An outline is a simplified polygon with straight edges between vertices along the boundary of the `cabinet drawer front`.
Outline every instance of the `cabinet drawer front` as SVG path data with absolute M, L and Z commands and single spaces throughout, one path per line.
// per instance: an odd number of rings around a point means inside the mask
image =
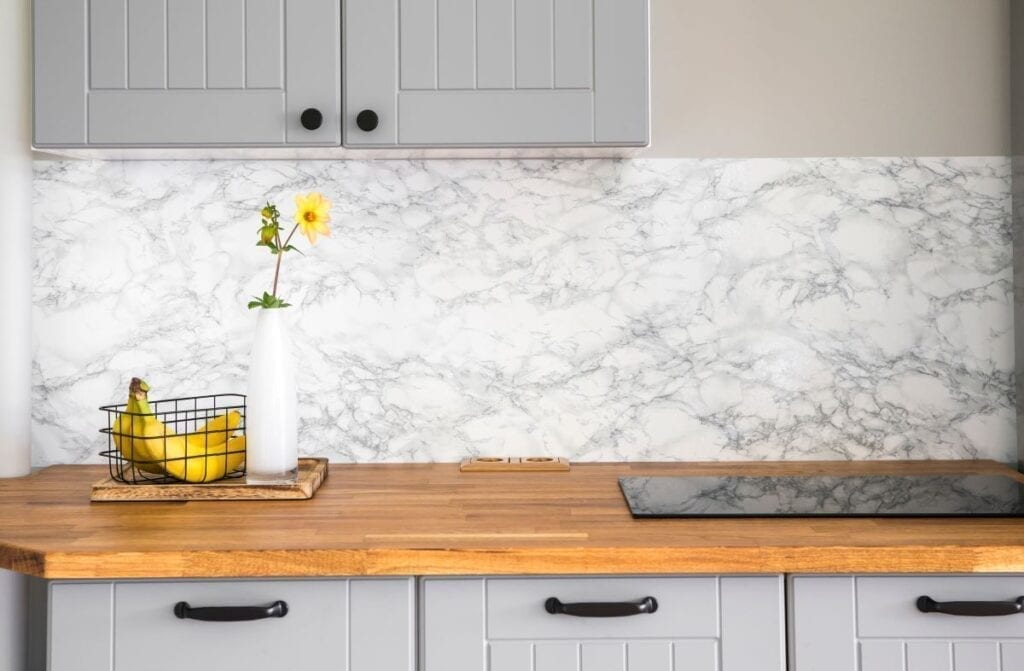
M 718 637 L 718 604 L 717 581 L 713 578 L 574 578 L 570 579 L 491 579 L 487 581 L 487 635 L 490 640 L 521 639 L 648 638 Z M 611 602 L 636 602 L 647 597 L 654 597 L 658 606 L 656 612 L 620 617 L 580 617 L 562 614 L 554 615 L 545 611 L 545 601 L 553 597 L 564 603 Z
M 348 584 L 344 581 L 247 581 L 243 582 L 186 582 L 117 584 L 115 591 L 115 668 L 144 670 L 207 669 L 236 669 L 247 663 L 252 668 L 312 668 L 329 660 L 343 658 L 346 646 Z M 228 606 L 266 606 L 280 600 L 288 603 L 285 617 L 237 622 L 211 622 L 177 618 L 174 613 L 175 604 L 184 601 L 194 608 Z
M 720 577 L 494 578 L 461 579 L 427 578 L 422 581 L 422 624 L 421 651 L 424 671 L 671 671 L 782 671 L 785 667 L 783 588 L 781 576 L 724 576 Z M 565 605 L 578 604 L 634 604 L 649 596 L 658 601 L 656 612 L 614 617 L 584 617 L 549 613 L 545 602 L 553 597 Z
M 995 576 L 940 577 L 864 577 L 856 579 L 857 630 L 860 637 L 943 637 L 1024 638 L 1024 613 L 1002 616 L 975 617 L 920 612 L 915 605 L 919 597 L 927 596 L 939 602 L 966 601 L 1012 601 L 1024 595 L 1024 578 Z
M 54 582 L 49 584 L 47 667 L 50 671 L 182 671 L 251 671 L 255 669 L 343 668 L 347 671 L 413 671 L 415 664 L 415 581 L 410 578 L 357 579 L 121 582 Z M 243 621 L 210 621 L 176 617 L 175 605 L 185 601 L 191 609 L 226 607 L 267 607 L 281 600 L 287 605 L 285 616 Z M 221 611 L 190 613 L 200 617 L 225 613 Z

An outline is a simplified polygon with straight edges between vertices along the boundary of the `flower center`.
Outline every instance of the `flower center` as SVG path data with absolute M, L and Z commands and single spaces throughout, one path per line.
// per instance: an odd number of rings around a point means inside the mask
M 311 223 L 315 222 L 317 219 L 316 213 L 313 211 L 308 211 L 304 213 L 303 217 L 306 222 Z

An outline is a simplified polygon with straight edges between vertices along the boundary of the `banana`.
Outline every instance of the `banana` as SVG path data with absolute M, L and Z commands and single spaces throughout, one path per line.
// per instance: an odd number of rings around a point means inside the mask
M 147 395 L 150 386 L 136 377 L 132 382 L 128 413 L 134 408 L 139 415 L 134 416 L 134 438 L 129 441 L 122 438 L 122 443 L 129 442 L 129 446 L 120 448 L 132 455 L 141 469 L 151 472 L 163 472 L 179 480 L 192 483 L 202 483 L 220 479 L 229 472 L 239 467 L 244 460 L 244 436 L 228 439 L 229 435 L 237 428 L 241 420 L 239 413 L 232 411 L 211 421 L 199 430 L 212 432 L 178 435 L 156 417 L 149 404 Z
M 136 418 L 137 408 L 133 398 L 130 394 L 125 413 L 119 413 L 112 427 L 112 438 L 119 451 L 126 460 L 133 461 L 134 457 L 130 436 L 134 435 L 133 427 L 141 430 L 141 418 Z
M 241 422 L 241 416 L 238 411 L 232 410 L 223 415 L 218 415 L 205 424 L 197 428 L 194 433 L 205 439 L 211 447 L 224 444 L 238 427 Z
M 168 471 L 176 478 L 190 482 L 207 482 L 221 478 L 240 467 L 245 459 L 245 436 L 237 436 L 229 440 L 225 446 L 209 449 L 203 459 L 187 459 L 187 467 L 182 467 L 180 462 L 173 462 L 168 465 Z

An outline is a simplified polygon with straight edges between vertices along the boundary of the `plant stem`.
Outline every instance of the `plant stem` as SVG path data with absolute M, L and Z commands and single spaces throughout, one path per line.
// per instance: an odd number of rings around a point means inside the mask
M 276 235 L 277 239 L 276 242 L 278 251 L 274 277 L 271 295 L 277 298 L 277 290 L 282 257 L 285 252 L 285 249 L 288 245 L 298 227 L 298 224 L 296 224 L 285 240 L 284 245 L 281 245 L 279 230 Z

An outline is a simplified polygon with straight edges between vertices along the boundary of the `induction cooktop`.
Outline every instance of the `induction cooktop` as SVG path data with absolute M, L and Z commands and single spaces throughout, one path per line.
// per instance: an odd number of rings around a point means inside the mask
M 1012 517 L 1024 515 L 1024 485 L 1005 475 L 929 475 L 925 476 L 793 476 L 779 477 L 743 476 L 621 477 L 619 483 L 634 518 L 733 518 L 766 517 Z

